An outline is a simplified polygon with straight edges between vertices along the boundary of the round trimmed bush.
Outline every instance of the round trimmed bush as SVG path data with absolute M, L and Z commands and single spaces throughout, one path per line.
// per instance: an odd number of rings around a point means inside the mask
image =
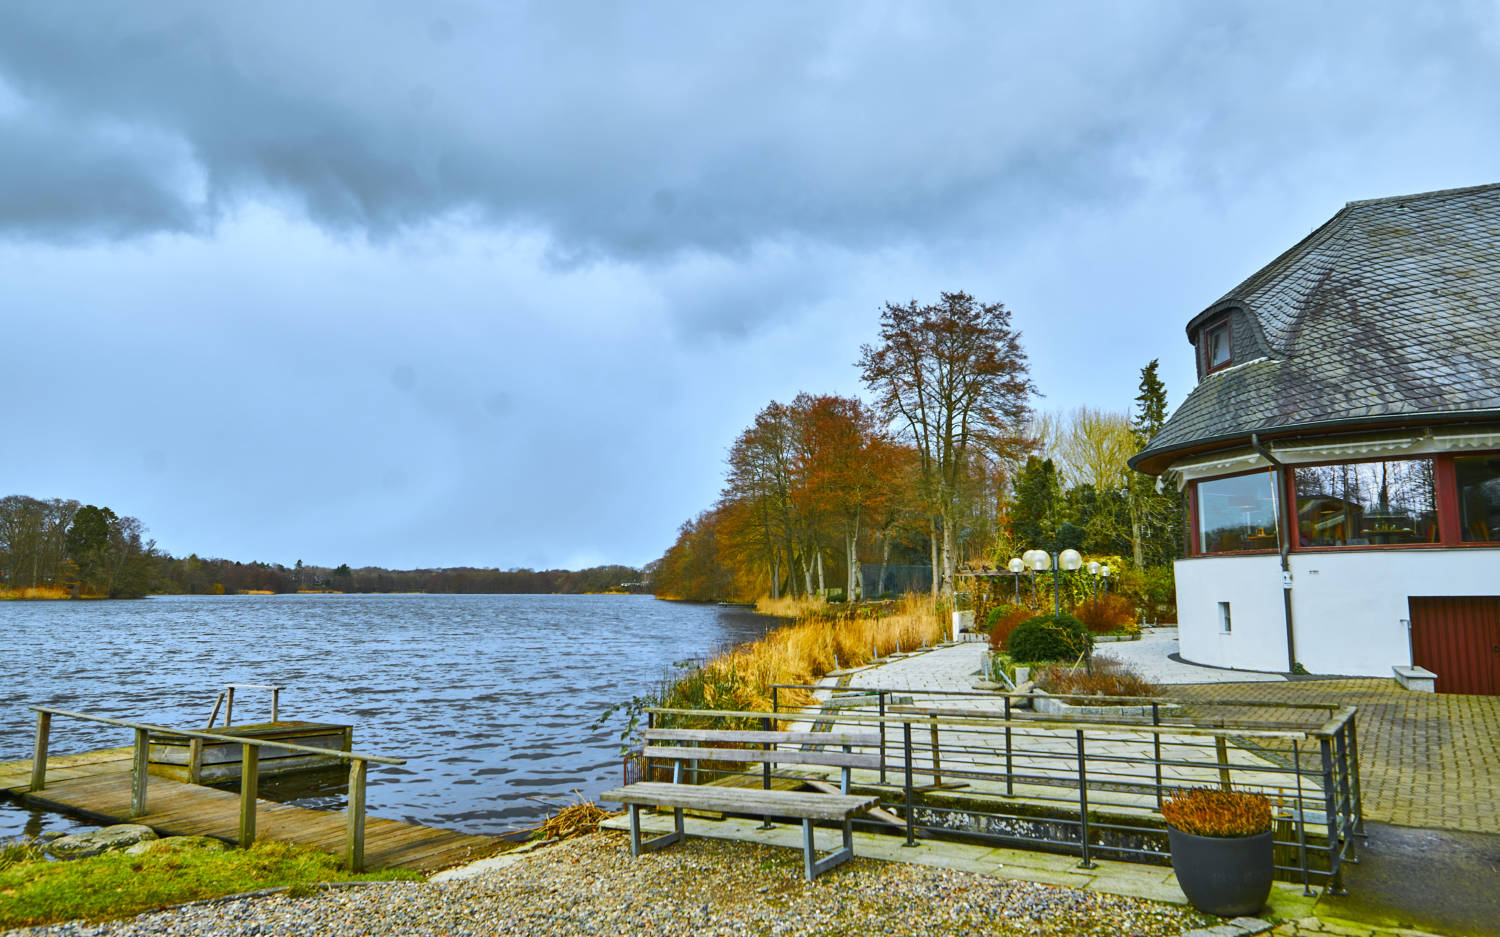
M 1090 654 L 1094 645 L 1093 637 L 1085 625 L 1072 615 L 1064 613 L 1057 615 L 1041 615 L 1030 618 L 1016 626 L 1006 641 L 1006 650 L 1012 660 L 1025 662 L 1071 660 Z

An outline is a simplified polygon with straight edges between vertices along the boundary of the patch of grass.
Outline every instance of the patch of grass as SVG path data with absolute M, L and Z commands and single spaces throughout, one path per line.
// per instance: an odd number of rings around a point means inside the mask
M 317 882 L 400 880 L 421 880 L 421 874 L 406 870 L 389 870 L 355 875 L 342 869 L 339 858 L 312 848 L 264 840 L 245 850 L 201 848 L 131 855 L 115 852 L 78 860 L 55 862 L 28 857 L 0 869 L 0 930 L 72 920 L 99 921 L 130 916 L 160 907 L 286 885 L 304 889 Z

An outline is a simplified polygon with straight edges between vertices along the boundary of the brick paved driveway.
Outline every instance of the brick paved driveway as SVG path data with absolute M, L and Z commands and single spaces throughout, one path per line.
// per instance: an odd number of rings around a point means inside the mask
M 1191 700 L 1233 700 L 1313 703 L 1356 706 L 1365 817 L 1398 825 L 1500 834 L 1500 697 L 1419 693 L 1403 690 L 1394 680 L 1372 679 L 1298 680 L 1283 683 L 1199 684 L 1170 687 L 1171 695 Z

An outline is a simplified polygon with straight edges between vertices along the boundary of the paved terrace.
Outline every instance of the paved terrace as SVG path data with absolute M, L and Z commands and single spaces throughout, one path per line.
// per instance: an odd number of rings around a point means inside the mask
M 1175 629 L 1150 629 L 1142 641 L 1100 644 L 1096 655 L 1118 659 L 1169 688 L 1168 695 L 1190 701 L 1296 702 L 1356 706 L 1365 818 L 1405 826 L 1500 834 L 1500 697 L 1421 693 L 1404 690 L 1391 678 L 1308 679 L 1197 666 L 1172 659 L 1177 649 Z M 939 648 L 854 673 L 851 685 L 891 689 L 969 690 L 976 677 L 985 645 L 973 642 Z M 1240 717 L 1271 717 L 1271 713 L 1249 706 L 1224 711 Z
M 1015 796 L 1027 800 L 1075 803 L 1077 729 L 1084 729 L 1092 806 L 1112 806 L 1130 812 L 1155 813 L 1154 736 L 1146 731 L 1114 730 L 1086 724 L 1039 721 L 1019 709 L 1008 734 L 1000 721 L 947 725 L 929 730 L 919 722 L 913 732 L 914 779 L 918 785 L 937 780 L 961 780 L 966 793 Z M 920 709 L 1000 715 L 1005 701 L 997 695 L 974 690 L 986 645 L 967 641 L 915 653 L 843 675 L 838 685 L 858 689 L 881 689 L 910 693 Z M 1228 745 L 1224 755 L 1235 783 L 1291 797 L 1297 792 L 1296 779 L 1285 771 L 1292 761 L 1278 757 L 1275 740 L 1255 739 L 1262 744 Z M 1207 786 L 1221 782 L 1212 741 L 1189 731 L 1161 735 L 1161 758 L 1194 764 L 1166 764 L 1161 770 L 1162 781 L 1172 786 Z M 901 783 L 903 758 L 901 729 L 894 726 L 887 730 L 886 749 L 892 783 Z M 1292 715 L 1312 728 L 1325 720 L 1324 711 L 1282 711 L 1276 715 L 1284 722 Z M 873 714 L 875 703 L 837 710 L 830 718 L 849 714 L 848 728 L 857 726 L 857 713 Z M 1159 634 L 1152 641 L 1165 665 L 1193 671 L 1204 669 L 1167 661 L 1168 647 Z M 1014 742 L 1013 781 L 1004 774 L 1006 743 Z M 1303 777 L 1303 792 L 1316 800 L 1318 787 L 1312 777 Z M 875 783 L 877 772 L 855 771 L 855 783 Z M 1239 672 L 1209 670 L 1209 676 L 1239 680 Z M 942 766 L 934 772 L 931 753 L 936 738 Z M 964 697 L 922 696 L 931 691 L 965 693 Z M 816 695 L 825 700 L 835 692 L 831 681 Z M 903 707 L 894 704 L 887 715 L 900 715 Z M 812 728 L 812 721 L 801 721 L 799 727 Z

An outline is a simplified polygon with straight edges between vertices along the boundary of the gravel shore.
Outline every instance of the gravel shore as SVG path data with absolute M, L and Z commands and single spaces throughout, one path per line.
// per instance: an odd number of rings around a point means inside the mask
M 1187 909 L 1147 901 L 916 866 L 858 858 L 808 884 L 801 878 L 801 852 L 762 845 L 696 839 L 632 861 L 625 834 L 605 831 L 547 847 L 510 866 L 452 883 L 396 883 L 334 889 L 296 898 L 283 894 L 193 905 L 97 925 L 69 924 L 13 931 L 11 936 L 229 935 L 347 937 L 358 935 L 694 935 L 879 935 L 925 937 L 940 935 L 1090 935 L 1168 937 L 1202 925 L 1208 920 Z

